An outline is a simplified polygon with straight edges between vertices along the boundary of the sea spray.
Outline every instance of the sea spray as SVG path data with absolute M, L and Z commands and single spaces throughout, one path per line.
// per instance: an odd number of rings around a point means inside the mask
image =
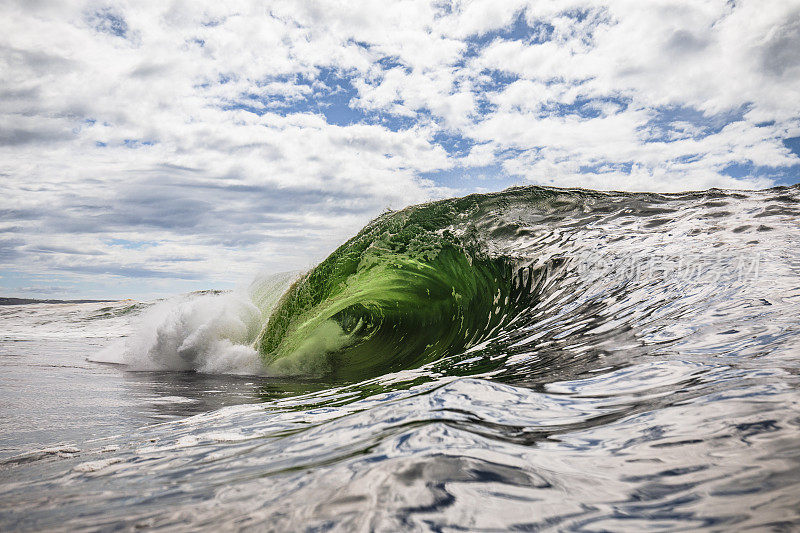
M 257 277 L 249 286 L 232 291 L 204 291 L 177 296 L 157 303 L 142 313 L 135 321 L 132 334 L 121 342 L 107 348 L 92 360 L 123 363 L 131 370 L 169 370 L 227 374 L 263 374 L 265 369 L 253 345 L 270 312 L 280 296 L 297 276 L 296 271 Z

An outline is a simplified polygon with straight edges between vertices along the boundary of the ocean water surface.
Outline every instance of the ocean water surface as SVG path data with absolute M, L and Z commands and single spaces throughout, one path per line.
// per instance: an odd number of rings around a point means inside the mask
M 800 187 L 673 194 L 634 194 L 529 187 L 432 203 L 382 215 L 310 272 L 270 275 L 234 292 L 205 291 L 157 301 L 0 305 L 0 531 L 147 529 L 186 530 L 496 531 L 501 530 L 660 530 L 797 529 L 800 518 Z

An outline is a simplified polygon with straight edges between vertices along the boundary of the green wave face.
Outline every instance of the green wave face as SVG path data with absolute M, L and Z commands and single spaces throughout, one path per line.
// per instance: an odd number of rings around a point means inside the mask
M 503 259 L 482 256 L 463 236 L 457 237 L 447 229 L 461 206 L 441 202 L 382 216 L 373 222 L 290 288 L 277 305 L 256 343 L 271 373 L 289 375 L 326 375 L 338 378 L 353 379 L 415 367 L 462 350 L 480 341 L 510 317 L 508 303 L 513 289 L 511 264 Z

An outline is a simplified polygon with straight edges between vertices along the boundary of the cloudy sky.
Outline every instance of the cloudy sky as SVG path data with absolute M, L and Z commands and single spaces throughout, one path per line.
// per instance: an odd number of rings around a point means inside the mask
M 4 0 L 0 5 L 0 295 L 43 297 L 147 297 L 204 288 L 229 288 L 259 273 L 308 268 L 382 211 L 432 199 L 525 184 L 664 191 L 711 188 L 759 188 L 800 182 L 800 0 L 687 0 L 392 2 L 135 0 L 131 1 Z

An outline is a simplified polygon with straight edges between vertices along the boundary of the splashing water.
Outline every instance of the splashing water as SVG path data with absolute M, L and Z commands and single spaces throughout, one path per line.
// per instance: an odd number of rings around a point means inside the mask
M 0 452 L 0 529 L 153 527 L 193 528 L 385 530 L 408 529 L 741 529 L 750 527 L 788 529 L 800 526 L 800 433 L 798 377 L 800 358 L 800 189 L 794 187 L 752 192 L 711 191 L 670 195 L 610 193 L 528 187 L 416 206 L 378 218 L 309 273 L 264 278 L 242 292 L 188 295 L 151 305 L 124 303 L 2 308 L 5 374 L 36 392 L 59 382 L 61 401 L 36 412 L 19 400 L 26 392 L 3 385 L 0 429 L 13 438 Z M 47 357 L 67 363 L 76 383 L 91 379 L 103 392 L 69 385 L 58 369 L 36 367 Z M 76 416 L 79 401 L 96 405 L 96 414 L 84 414 L 83 432 L 69 430 L 63 420 Z M 123 368 L 86 363 L 87 344 L 106 348 L 89 359 L 122 362 Z M 22 427 L 36 418 L 44 428 L 35 435 Z

